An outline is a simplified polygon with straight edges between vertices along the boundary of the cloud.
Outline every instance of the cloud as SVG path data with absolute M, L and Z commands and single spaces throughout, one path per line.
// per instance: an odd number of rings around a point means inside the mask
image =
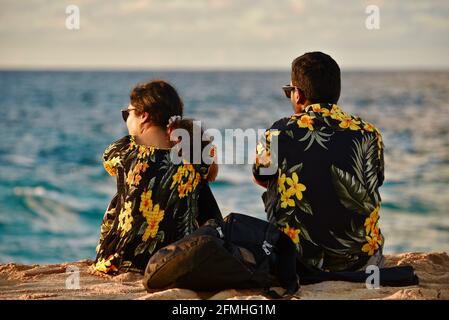
M 447 40 L 449 4 L 445 1 L 410 2 L 406 0 L 384 1 L 345 0 L 341 1 L 321 0 L 314 1 L 294 0 L 151 0 L 108 1 L 92 0 L 55 1 L 37 0 L 28 1 L 0 0 L 0 66 L 74 67 L 78 66 L 114 68 L 127 67 L 137 68 L 178 67 L 198 68 L 287 68 L 291 59 L 306 51 L 321 50 L 333 54 L 344 67 L 395 67 L 415 65 L 436 66 L 448 66 L 447 56 L 449 47 Z M 70 4 L 79 5 L 81 14 L 81 30 L 71 32 L 65 28 L 65 7 Z M 370 31 L 365 28 L 366 8 L 370 3 L 380 7 L 381 30 Z M 406 59 L 397 55 L 402 49 Z M 408 55 L 409 49 L 414 54 Z

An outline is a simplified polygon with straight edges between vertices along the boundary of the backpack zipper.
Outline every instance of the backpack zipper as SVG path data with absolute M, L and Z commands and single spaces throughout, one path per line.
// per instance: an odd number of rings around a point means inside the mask
M 264 241 L 262 245 L 262 248 L 264 251 L 266 255 L 270 255 L 271 254 L 271 250 L 270 249 L 274 246 L 272 245 L 265 240 Z
M 220 238 L 224 238 L 224 235 L 220 226 L 216 228 L 217 231 L 220 237 Z

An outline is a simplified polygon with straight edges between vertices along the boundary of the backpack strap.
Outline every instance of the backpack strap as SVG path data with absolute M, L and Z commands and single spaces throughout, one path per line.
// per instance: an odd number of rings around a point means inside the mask
M 268 288 L 264 289 L 264 293 L 271 298 L 276 300 L 281 299 L 285 300 L 290 299 L 291 299 L 300 288 L 299 281 L 295 282 L 297 283 L 292 283 L 290 287 L 285 290 L 282 294 L 280 294 L 273 289 L 272 288 Z

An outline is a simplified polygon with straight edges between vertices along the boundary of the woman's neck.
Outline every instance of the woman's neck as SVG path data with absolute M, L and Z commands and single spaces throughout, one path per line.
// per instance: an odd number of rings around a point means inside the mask
M 151 146 L 159 148 L 170 148 L 171 144 L 167 132 L 164 128 L 157 126 L 150 126 L 145 128 L 141 134 L 135 136 L 136 143 L 142 145 L 147 146 Z

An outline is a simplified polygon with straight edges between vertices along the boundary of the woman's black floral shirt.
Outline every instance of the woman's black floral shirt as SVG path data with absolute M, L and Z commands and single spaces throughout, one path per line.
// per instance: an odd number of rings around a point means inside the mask
M 103 163 L 106 171 L 117 179 L 117 192 L 111 201 L 103 219 L 95 264 L 97 270 L 107 273 L 114 273 L 120 271 L 132 271 L 143 272 L 151 256 L 156 250 L 185 236 L 197 228 L 199 211 L 198 196 L 207 176 L 209 167 L 204 164 L 193 165 L 184 163 L 174 164 L 170 159 L 170 149 L 164 149 L 145 146 L 137 144 L 133 136 L 126 136 L 111 144 L 103 153 Z
M 257 180 L 267 182 L 267 191 L 262 195 L 269 220 L 277 224 L 294 242 L 307 264 L 328 271 L 356 270 L 364 266 L 370 257 L 382 249 L 384 240 L 379 227 L 379 214 L 381 199 L 378 189 L 383 183 L 384 175 L 383 142 L 379 130 L 359 117 L 348 115 L 338 105 L 323 103 L 307 106 L 302 113 L 277 121 L 266 132 L 266 141 L 258 145 L 253 174 Z M 278 173 L 270 176 L 261 175 L 260 168 L 269 166 L 275 160 L 278 164 Z M 273 136 L 277 136 L 278 152 L 271 152 L 270 146 Z

